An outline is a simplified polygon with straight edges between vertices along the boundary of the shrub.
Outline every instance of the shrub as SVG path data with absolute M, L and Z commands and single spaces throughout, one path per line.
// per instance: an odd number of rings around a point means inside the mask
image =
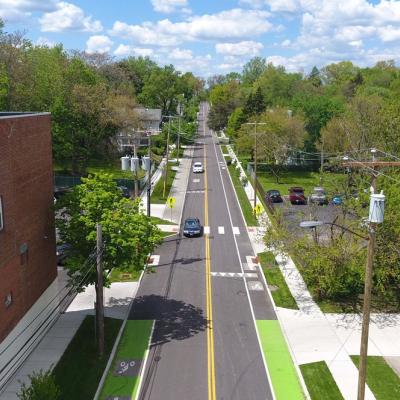
M 241 184 L 244 186 L 246 186 L 248 183 L 248 178 L 245 176 L 243 176 L 239 179 L 241 180 Z
M 41 369 L 39 372 L 34 372 L 30 375 L 28 375 L 30 382 L 29 386 L 23 383 L 20 389 L 20 391 L 17 395 L 20 400 L 57 400 L 60 398 L 61 394 L 60 390 L 55 381 L 50 369 L 44 373 Z

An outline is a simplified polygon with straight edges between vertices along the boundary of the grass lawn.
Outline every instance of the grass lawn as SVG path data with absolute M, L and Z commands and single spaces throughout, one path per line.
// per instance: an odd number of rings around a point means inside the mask
M 223 154 L 228 154 L 227 146 L 225 145 L 220 145 L 221 150 Z
M 132 360 L 144 362 L 145 356 L 148 349 L 149 340 L 153 324 L 153 320 L 128 320 L 125 327 L 124 331 L 115 356 L 100 395 L 100 400 L 121 396 L 134 399 L 139 385 L 139 376 L 135 374 L 134 376 L 115 376 L 114 372 L 117 361 Z
M 276 289 L 271 291 L 272 296 L 277 307 L 282 307 L 292 309 L 298 309 L 297 303 L 291 294 L 289 289 L 283 276 L 275 260 L 275 255 L 271 252 L 263 252 L 257 254 L 263 270 L 265 276 L 269 286 L 273 285 Z
M 151 203 L 160 204 L 164 204 L 168 198 L 171 187 L 176 174 L 176 172 L 171 169 L 172 166 L 176 166 L 176 165 L 169 163 L 168 167 L 168 169 L 169 167 L 167 180 L 165 193 L 165 197 L 163 197 L 163 195 L 164 177 L 162 176 L 157 183 L 154 188 L 153 192 L 151 196 Z
M 97 173 L 102 172 L 106 173 L 111 174 L 114 179 L 133 179 L 133 173 L 130 171 L 121 171 L 121 163 L 119 159 L 113 161 L 115 162 L 104 160 L 95 160 L 89 161 L 89 164 L 87 168 L 87 173 Z M 71 173 L 70 169 L 70 165 L 54 164 L 54 172 L 61 174 L 65 174 L 69 175 Z M 138 172 L 138 180 L 144 177 L 147 172 L 140 168 Z
M 300 365 L 300 368 L 309 393 L 312 400 L 343 400 L 343 397 L 325 361 L 311 363 Z
M 315 186 L 323 186 L 330 195 L 341 191 L 340 188 L 340 182 L 343 182 L 346 178 L 345 174 L 333 173 L 324 173 L 322 185 L 320 181 L 320 175 L 318 172 L 296 171 L 291 171 L 283 172 L 280 177 L 280 182 L 278 185 L 275 178 L 272 173 L 260 171 L 258 171 L 257 176 L 265 191 L 272 189 L 276 189 L 280 191 L 282 195 L 288 195 L 288 189 L 292 186 L 302 186 L 305 190 L 306 195 L 310 194 Z
M 400 378 L 386 362 L 383 357 L 377 356 L 367 356 L 367 369 L 366 382 L 377 400 L 391 400 L 400 398 Z M 350 356 L 358 369 L 359 363 L 359 356 Z
M 82 323 L 76 334 L 53 371 L 54 378 L 62 393 L 61 400 L 85 400 L 93 398 L 105 368 L 117 335 L 122 323 L 121 319 L 105 318 L 105 353 L 102 359 L 98 357 L 97 348 L 97 344 L 94 338 L 94 316 L 87 316 Z
M 109 279 L 111 283 L 116 282 L 129 282 L 136 281 L 139 279 L 141 272 L 134 269 L 128 270 L 123 270 L 123 271 L 118 268 L 113 268 L 109 277 Z
M 258 224 L 257 220 L 254 215 L 252 207 L 248 199 L 245 191 L 236 173 L 235 166 L 229 164 L 228 169 L 232 179 L 234 187 L 238 197 L 241 208 L 246 221 L 247 226 L 257 226 Z

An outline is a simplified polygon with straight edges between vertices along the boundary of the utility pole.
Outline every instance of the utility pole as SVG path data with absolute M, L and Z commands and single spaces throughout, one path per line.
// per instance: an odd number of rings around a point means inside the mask
M 256 214 L 257 194 L 257 125 L 267 125 L 267 123 L 257 122 L 251 122 L 243 124 L 246 125 L 254 125 L 254 193 L 253 208 L 253 212 L 255 216 Z
M 147 216 L 150 217 L 151 215 L 151 168 L 152 164 L 151 159 L 151 132 L 148 132 L 148 150 L 149 164 L 147 174 L 148 172 L 147 187 Z
M 138 185 L 137 172 L 135 169 L 134 174 L 134 192 L 135 200 L 138 196 Z M 136 141 L 133 147 L 134 151 L 134 155 L 135 161 L 137 158 L 137 146 Z
M 375 246 L 376 236 L 376 223 L 370 221 L 368 232 L 368 243 L 367 262 L 364 287 L 363 316 L 362 323 L 359 366 L 358 387 L 358 391 L 357 400 L 365 400 L 365 390 L 367 366 L 368 346 L 371 296 L 373 279 L 373 266 Z M 377 169 L 381 167 L 400 167 L 400 162 L 393 162 L 377 161 L 375 156 L 376 150 L 371 148 L 372 158 L 372 162 L 347 161 L 342 164 L 346 167 L 365 168 L 372 170 L 371 183 L 372 196 L 376 193 L 377 181 Z
M 179 110 L 178 127 L 178 132 L 177 149 L 177 160 L 179 166 L 180 145 L 180 141 L 181 123 L 181 114 L 182 116 L 181 109 L 181 103 L 179 103 Z
M 164 177 L 163 192 L 163 198 L 165 198 L 166 187 L 168 175 L 168 171 L 169 153 L 169 142 L 170 134 L 171 120 L 172 116 L 168 116 L 169 120 L 168 125 L 167 144 L 166 159 L 166 164 Z
M 96 225 L 97 237 L 97 272 L 96 295 L 96 313 L 98 348 L 99 353 L 99 357 L 102 358 L 104 354 L 104 315 L 103 292 L 103 279 L 102 256 L 103 247 L 102 238 L 102 228 L 101 224 L 97 223 Z

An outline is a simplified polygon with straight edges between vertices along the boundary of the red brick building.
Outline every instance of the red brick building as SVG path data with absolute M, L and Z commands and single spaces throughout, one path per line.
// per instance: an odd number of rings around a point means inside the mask
M 43 310 L 56 293 L 57 286 L 55 282 L 57 274 L 55 247 L 55 236 L 53 204 L 53 178 L 51 125 L 50 114 L 46 113 L 37 114 L 29 113 L 0 113 L 0 389 L 2 380 L 11 373 L 9 365 L 25 354 L 27 349 L 32 346 L 47 314 Z

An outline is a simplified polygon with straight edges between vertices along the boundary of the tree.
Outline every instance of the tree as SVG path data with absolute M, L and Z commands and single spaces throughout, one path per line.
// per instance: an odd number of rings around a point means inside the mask
M 308 79 L 314 86 L 318 87 L 322 85 L 322 81 L 320 76 L 320 72 L 318 68 L 315 66 L 314 66 L 308 78 Z
M 243 123 L 245 123 L 247 119 L 247 117 L 245 113 L 241 107 L 238 107 L 233 111 L 229 117 L 227 125 L 227 135 L 233 138 L 237 137 L 238 131 Z
M 257 87 L 256 91 L 254 93 L 250 92 L 248 97 L 247 98 L 244 108 L 244 113 L 249 117 L 253 115 L 257 115 L 259 114 L 265 110 L 264 99 L 260 87 Z
M 139 202 L 123 198 L 121 193 L 109 174 L 99 174 L 82 179 L 82 184 L 74 187 L 73 192 L 65 196 L 65 200 L 57 203 L 57 207 L 60 211 L 60 215 L 56 222 L 59 229 L 61 238 L 72 246 L 73 250 L 67 261 L 67 266 L 72 286 L 77 284 L 80 288 L 96 282 L 96 269 L 92 268 L 93 262 L 93 256 L 96 244 L 96 223 L 102 224 L 104 248 L 103 257 L 104 279 L 105 285 L 109 285 L 108 274 L 112 269 L 117 267 L 122 270 L 131 270 L 140 271 L 145 267 L 148 256 L 161 241 L 161 232 L 140 209 Z M 86 277 L 82 283 L 83 276 Z
M 61 395 L 60 389 L 55 382 L 51 370 L 44 372 L 41 369 L 38 373 L 34 372 L 28 376 L 30 380 L 30 384 L 29 387 L 26 383 L 22 383 L 19 393 L 17 395 L 20 400 L 56 400 L 60 399 Z
M 254 57 L 245 64 L 243 68 L 242 75 L 242 79 L 244 84 L 247 85 L 251 85 L 263 74 L 267 67 L 266 65 L 266 61 L 264 58 L 260 57 Z

